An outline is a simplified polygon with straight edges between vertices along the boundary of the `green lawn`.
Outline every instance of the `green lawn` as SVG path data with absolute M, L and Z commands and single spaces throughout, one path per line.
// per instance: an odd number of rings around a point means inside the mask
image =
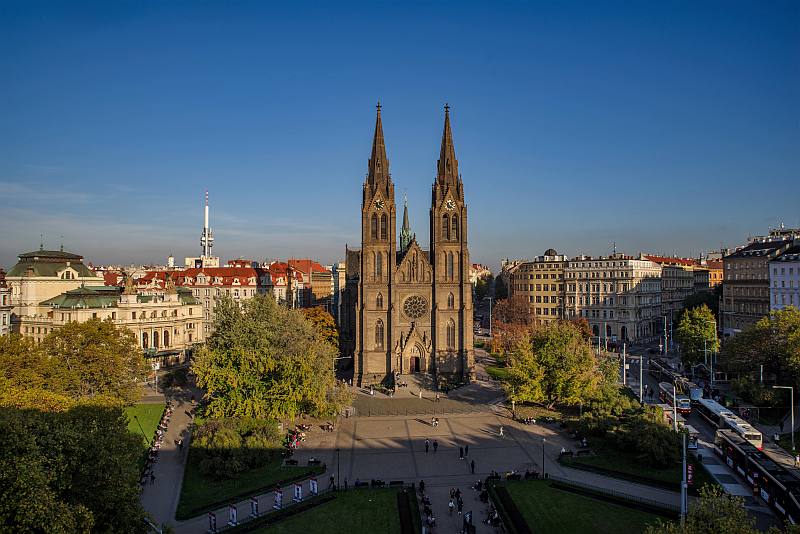
M 387 489 L 361 489 L 337 493 L 336 498 L 317 507 L 255 532 L 259 534 L 290 534 L 320 532 L 327 534 L 400 534 L 399 514 L 397 506 L 397 490 Z
M 485 368 L 487 373 L 495 380 L 502 380 L 506 379 L 508 375 L 508 371 L 505 367 L 493 366 L 486 366 Z
M 261 467 L 239 474 L 237 478 L 218 481 L 207 479 L 200 473 L 199 468 L 190 448 L 188 460 L 184 475 L 180 498 L 176 513 L 176 517 L 180 520 L 190 518 L 231 502 L 273 488 L 280 483 L 285 484 L 291 481 L 324 472 L 322 467 L 295 466 L 283 467 L 280 458 Z
M 633 459 L 629 454 L 621 452 L 605 439 L 595 437 L 589 439 L 589 446 L 596 454 L 592 456 L 575 457 L 566 461 L 565 465 L 576 463 L 618 472 L 633 477 L 642 478 L 675 485 L 679 485 L 682 479 L 681 464 L 676 464 L 673 468 L 661 469 L 645 466 Z M 712 484 L 713 480 L 704 468 L 692 457 L 687 455 L 687 462 L 692 463 L 694 467 L 694 486 L 699 488 L 706 483 Z
M 588 532 L 593 534 L 612 533 L 642 533 L 648 524 L 655 523 L 657 517 L 652 514 L 632 508 L 595 499 L 552 487 L 545 481 L 521 481 L 507 483 L 507 488 L 518 509 L 533 532 L 562 533 Z
M 165 403 L 144 403 L 134 405 L 126 408 L 125 410 L 128 417 L 128 431 L 142 437 L 143 451 L 140 462 L 140 467 L 144 467 L 148 449 L 152 443 L 154 434 L 165 408 Z

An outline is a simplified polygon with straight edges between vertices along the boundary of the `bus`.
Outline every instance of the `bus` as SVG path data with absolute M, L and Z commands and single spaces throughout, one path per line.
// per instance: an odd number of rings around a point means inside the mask
M 685 395 L 679 394 L 673 400 L 673 384 L 665 382 L 661 382 L 659 385 L 659 397 L 663 403 L 670 405 L 672 408 L 673 402 L 678 412 L 685 415 L 691 413 L 691 407 L 690 398 Z
M 701 416 L 714 426 L 720 429 L 728 428 L 760 450 L 763 450 L 763 436 L 761 432 L 726 408 L 718 403 L 710 399 L 699 399 L 697 409 Z

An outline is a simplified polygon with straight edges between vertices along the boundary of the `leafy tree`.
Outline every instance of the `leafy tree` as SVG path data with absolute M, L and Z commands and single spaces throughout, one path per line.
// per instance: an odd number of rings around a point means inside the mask
M 105 397 L 131 403 L 140 395 L 139 382 L 144 379 L 148 367 L 133 333 L 127 329 L 118 329 L 112 322 L 94 319 L 83 323 L 72 322 L 49 334 L 38 344 L 16 335 L 0 337 L 0 382 L 26 390 L 39 389 L 68 397 L 75 400 Z
M 475 290 L 476 300 L 481 301 L 488 295 L 489 285 L 491 278 L 487 279 L 485 278 L 479 278 L 476 283 Z
M 229 299 L 219 301 L 216 311 L 215 331 L 194 360 L 192 369 L 196 376 L 198 386 L 205 389 L 208 402 L 206 413 L 212 417 L 246 417 L 279 419 L 305 413 L 317 416 L 333 414 L 349 400 L 343 389 L 336 389 L 332 363 L 338 350 L 322 338 L 301 311 L 281 307 L 270 296 L 258 296 L 244 302 L 241 306 Z
M 781 310 L 772 312 L 769 316 L 762 318 L 755 324 L 725 342 L 720 353 L 720 363 L 728 370 L 747 373 L 757 371 L 762 364 L 765 372 L 774 374 L 779 381 L 800 384 L 800 310 L 791 305 Z
M 311 322 L 317 330 L 322 339 L 328 342 L 335 347 L 339 347 L 339 334 L 333 316 L 321 307 L 314 307 L 312 308 L 306 308 L 302 310 L 307 320 Z
M 695 292 L 691 294 L 684 299 L 682 309 L 679 314 L 677 319 L 679 323 L 683 315 L 687 310 L 705 305 L 710 309 L 714 317 L 718 320 L 719 314 L 719 301 L 722 296 L 722 284 L 719 284 L 711 290 Z
M 701 306 L 687 310 L 682 316 L 676 332 L 676 337 L 681 347 L 682 358 L 688 366 L 703 361 L 704 346 L 708 354 L 718 351 L 718 347 L 714 317 L 710 309 L 705 304 Z
M 680 458 L 681 436 L 660 421 L 653 421 L 644 414 L 639 415 L 641 416 L 628 418 L 623 424 L 621 429 L 613 434 L 620 449 L 633 456 L 641 465 L 662 469 L 675 465 Z
M 705 534 L 716 533 L 737 534 L 755 534 L 759 532 L 755 527 L 755 518 L 748 513 L 743 498 L 728 494 L 719 486 L 705 485 L 700 491 L 700 498 L 689 507 L 687 516 L 684 526 L 674 522 L 667 523 L 660 520 L 654 525 L 648 527 L 644 534 Z
M 508 296 L 508 289 L 506 285 L 501 276 L 502 275 L 497 275 L 494 279 L 494 298 L 498 300 L 506 299 Z
M 128 432 L 126 419 L 121 407 L 80 403 L 65 411 L 56 412 L 0 407 L 0 498 L 0 523 L 11 532 L 53 532 L 57 533 L 90 532 L 145 532 L 144 512 L 139 501 L 137 461 L 141 453 L 140 437 Z
M 592 330 L 587 318 L 580 316 L 576 316 L 570 319 L 571 323 L 578 328 L 585 340 L 590 340 L 593 336 Z
M 583 401 L 596 392 L 608 375 L 603 362 L 597 358 L 576 327 L 567 322 L 555 322 L 529 332 L 525 339 L 508 358 L 508 379 L 504 386 L 509 399 L 547 404 L 550 409 L 557 403 L 575 405 Z
M 199 426 L 193 437 L 191 454 L 196 456 L 201 473 L 212 479 L 233 478 L 241 472 L 264 465 L 281 453 L 281 436 L 276 421 L 247 418 L 232 418 L 230 419 L 212 419 Z
M 492 317 L 495 323 L 519 325 L 528 325 L 532 323 L 532 318 L 528 301 L 524 296 L 515 296 L 510 298 L 498 301 L 493 308 Z

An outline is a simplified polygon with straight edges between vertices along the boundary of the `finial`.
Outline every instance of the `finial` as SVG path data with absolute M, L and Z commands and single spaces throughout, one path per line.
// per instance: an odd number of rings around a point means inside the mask
M 407 193 L 404 192 L 404 205 L 407 206 Z
M 376 106 L 377 112 L 380 116 L 381 107 L 380 100 L 378 100 Z
M 60 248 L 61 253 L 62 252 L 64 251 L 63 236 L 62 234 L 60 237 L 61 241 Z
M 448 103 L 446 103 L 444 107 L 446 114 L 449 114 L 450 107 Z
M 40 234 L 40 247 L 39 251 L 44 250 L 43 238 L 43 234 Z

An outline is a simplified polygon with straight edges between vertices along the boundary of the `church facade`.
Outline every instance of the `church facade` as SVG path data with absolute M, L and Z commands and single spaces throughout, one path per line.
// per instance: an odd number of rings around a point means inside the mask
M 429 250 L 423 250 L 411 232 L 405 205 L 399 243 L 396 234 L 397 204 L 384 141 L 380 104 L 378 105 L 372 149 L 363 190 L 361 210 L 361 248 L 346 250 L 346 290 L 343 298 L 342 345 L 345 356 L 353 356 L 354 380 L 359 385 L 383 383 L 391 385 L 394 376 L 415 373 L 425 373 L 433 376 L 439 385 L 469 381 L 474 371 L 472 289 L 469 279 L 468 224 L 463 184 L 456 159 L 450 122 L 449 107 L 445 106 L 444 128 L 435 178 L 431 193 Z

